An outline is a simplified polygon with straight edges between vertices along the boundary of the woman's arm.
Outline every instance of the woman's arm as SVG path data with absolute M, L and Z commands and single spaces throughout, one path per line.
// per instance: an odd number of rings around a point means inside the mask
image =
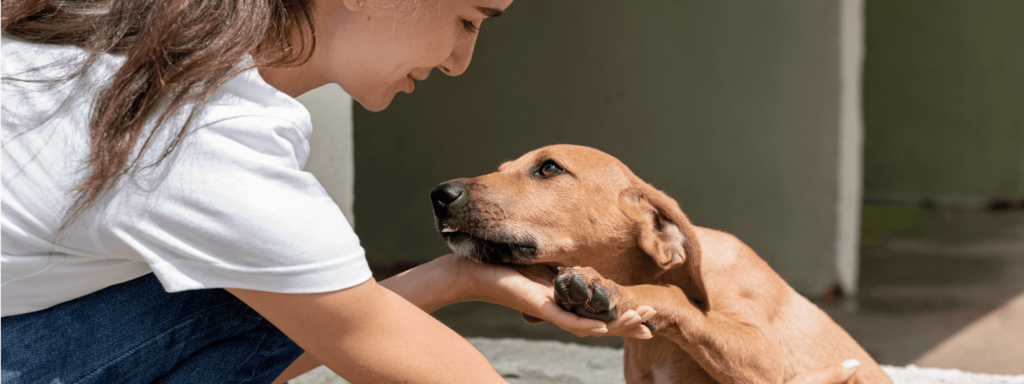
M 425 312 L 429 313 L 446 305 L 461 301 L 463 294 L 464 283 L 453 270 L 454 266 L 449 257 L 442 257 L 379 282 L 380 285 L 394 292 Z M 322 365 L 318 359 L 309 353 L 304 353 L 281 374 L 272 384 L 282 384 Z
M 577 316 L 558 307 L 554 300 L 553 291 L 554 273 L 544 266 L 520 267 L 510 267 L 482 263 L 449 254 L 380 282 L 383 286 L 393 291 L 428 313 L 447 305 L 465 301 L 482 301 L 513 308 L 536 320 L 546 320 L 578 336 L 620 336 L 647 339 L 652 337 L 650 331 L 639 323 L 652 317 L 657 313 L 648 306 L 626 311 L 615 320 L 608 323 Z
M 239 289 L 227 289 L 233 294 L 270 321 L 301 347 L 318 358 L 304 360 L 320 360 L 334 371 L 344 373 L 346 379 L 352 382 L 483 383 L 505 383 L 485 358 L 464 339 L 429 315 L 390 290 L 383 288 L 372 279 L 355 287 L 333 292 L 313 294 L 285 294 Z M 293 372 L 301 369 L 290 367 L 288 371 Z
M 483 301 L 511 307 L 535 318 L 548 320 L 560 327 L 581 337 L 586 336 L 616 335 L 627 337 L 651 338 L 650 330 L 639 324 L 657 314 L 649 306 L 627 311 L 616 320 L 607 324 L 597 320 L 582 318 L 561 309 L 554 303 L 551 282 L 554 274 L 544 275 L 543 268 L 518 270 L 507 267 L 484 264 L 451 255 L 446 255 L 382 281 L 380 285 L 394 292 L 415 306 L 428 313 L 447 305 L 464 301 Z M 319 366 L 321 362 L 309 353 L 305 353 L 275 380 L 274 384 L 283 383 Z
M 460 273 L 458 263 L 454 263 L 450 256 L 441 257 L 382 281 L 379 284 L 397 294 L 415 306 L 428 313 L 444 306 L 465 300 L 466 281 Z M 304 353 L 275 380 L 272 384 L 282 384 L 321 365 L 320 361 L 309 353 Z
M 470 291 L 472 291 L 471 276 L 467 274 L 464 263 L 452 255 L 445 255 L 381 281 L 380 285 L 396 293 L 424 311 L 430 313 L 442 307 L 459 302 L 474 300 Z

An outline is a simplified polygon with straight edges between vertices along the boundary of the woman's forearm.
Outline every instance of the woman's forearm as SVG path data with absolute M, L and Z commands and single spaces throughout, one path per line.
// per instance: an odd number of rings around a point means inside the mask
M 310 367 L 319 359 L 335 372 L 342 372 L 351 382 L 370 382 L 477 383 L 504 382 L 482 355 L 460 336 L 405 300 L 371 280 L 358 286 L 339 291 L 316 294 L 285 294 L 235 289 L 228 290 L 273 323 L 301 347 L 318 358 L 310 360 Z M 304 370 L 297 366 L 290 374 Z
M 382 281 L 378 284 L 397 294 L 425 312 L 429 313 L 443 306 L 472 299 L 470 295 L 464 294 L 467 290 L 465 278 L 461 277 L 459 272 L 466 268 L 460 260 L 453 259 L 453 255 L 446 255 Z M 319 366 L 322 363 L 309 353 L 305 353 L 275 380 L 274 384 L 283 383 Z
M 465 300 L 456 286 L 459 279 L 452 269 L 459 267 L 450 259 L 451 255 L 447 255 L 379 282 L 380 285 L 397 294 L 425 312 L 429 313 L 446 305 Z M 284 383 L 323 364 L 309 353 L 305 353 L 275 380 L 274 384 Z
M 392 291 L 421 309 L 428 313 L 447 305 L 458 302 L 471 300 L 464 272 L 460 274 L 460 269 L 465 267 L 452 255 L 446 255 L 382 281 L 378 284 Z

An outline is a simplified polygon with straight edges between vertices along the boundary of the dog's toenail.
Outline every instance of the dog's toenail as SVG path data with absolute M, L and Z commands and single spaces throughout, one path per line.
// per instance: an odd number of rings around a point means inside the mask
M 568 296 L 569 294 L 570 277 L 566 275 L 559 275 L 555 277 L 554 283 L 556 290 L 556 295 L 564 296 Z

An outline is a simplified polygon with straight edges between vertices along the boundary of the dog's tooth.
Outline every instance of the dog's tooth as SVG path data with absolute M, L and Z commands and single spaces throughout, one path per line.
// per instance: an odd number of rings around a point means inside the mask
M 441 233 L 447 233 L 454 232 L 458 232 L 456 229 L 447 227 L 441 230 Z

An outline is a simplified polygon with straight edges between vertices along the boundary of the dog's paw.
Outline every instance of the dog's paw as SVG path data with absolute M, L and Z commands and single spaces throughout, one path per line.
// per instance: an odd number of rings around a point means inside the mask
M 618 313 L 616 297 L 618 293 L 615 283 L 600 276 L 596 271 L 589 267 L 574 267 L 570 268 L 558 267 L 559 274 L 554 278 L 554 290 L 556 303 L 565 310 L 576 314 L 581 317 L 594 319 L 607 322 L 616 319 Z

